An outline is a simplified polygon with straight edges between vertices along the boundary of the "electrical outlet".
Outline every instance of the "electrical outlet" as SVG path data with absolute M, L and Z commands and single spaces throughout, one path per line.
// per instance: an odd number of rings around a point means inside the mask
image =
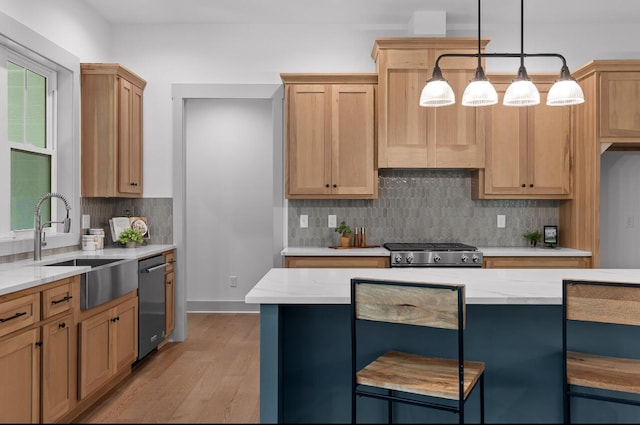
M 237 276 L 229 276 L 229 281 L 230 287 L 237 287 Z
M 626 220 L 625 227 L 629 228 L 633 228 L 634 226 L 634 216 L 630 215 L 631 216 L 626 216 Z
M 300 215 L 300 227 L 303 228 L 308 228 L 308 215 Z
M 506 216 L 504 215 L 497 215 L 497 227 L 500 228 L 505 228 L 506 226 Z
M 82 229 L 89 229 L 90 227 L 90 215 L 88 214 L 83 214 L 82 217 Z
M 336 228 L 337 226 L 337 219 L 336 215 L 328 215 L 328 227 L 332 228 Z

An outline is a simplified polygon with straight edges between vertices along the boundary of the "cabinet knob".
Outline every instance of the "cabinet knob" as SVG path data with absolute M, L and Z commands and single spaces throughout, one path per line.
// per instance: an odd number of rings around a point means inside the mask
M 38 347 L 42 347 L 43 344 L 42 341 L 37 341 L 36 343 L 35 341 L 35 346 Z
M 134 182 L 131 182 L 130 185 L 133 186 L 138 186 L 138 183 Z
M 526 184 L 523 183 L 521 186 L 522 187 L 526 187 Z
M 331 186 L 328 184 L 327 184 L 324 186 L 328 188 Z
M 534 187 L 534 184 L 530 184 L 530 187 Z
M 61 329 L 64 329 L 66 327 L 66 323 L 64 322 L 61 323 L 57 326 Z
M 333 184 L 333 187 L 336 188 L 337 186 L 337 184 Z
M 118 322 L 120 318 L 119 317 L 119 316 L 117 316 L 111 319 L 111 321 L 115 323 L 117 320 Z

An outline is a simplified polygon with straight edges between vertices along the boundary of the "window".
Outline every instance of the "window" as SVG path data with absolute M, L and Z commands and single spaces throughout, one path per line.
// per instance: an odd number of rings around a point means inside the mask
M 56 178 L 57 160 L 54 130 L 56 74 L 53 70 L 4 48 L 0 47 L 0 99 L 6 99 L 6 104 L 0 106 L 2 119 L 6 124 L 6 132 L 0 136 L 0 163 L 7 166 L 0 167 L 0 192 L 9 194 L 9 203 L 0 204 L 0 236 L 11 236 L 23 230 L 33 230 L 35 205 L 43 194 L 56 190 Z M 41 206 L 42 223 L 52 220 L 51 199 Z

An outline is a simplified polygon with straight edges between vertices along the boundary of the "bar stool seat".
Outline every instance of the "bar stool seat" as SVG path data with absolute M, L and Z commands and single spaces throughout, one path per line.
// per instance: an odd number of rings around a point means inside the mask
M 453 400 L 459 400 L 459 383 L 458 360 L 441 358 L 429 357 L 413 354 L 394 351 L 390 351 L 382 355 L 357 373 L 357 384 L 400 391 L 416 394 Z M 484 362 L 464 361 L 464 399 L 467 397 L 478 381 L 484 370 Z

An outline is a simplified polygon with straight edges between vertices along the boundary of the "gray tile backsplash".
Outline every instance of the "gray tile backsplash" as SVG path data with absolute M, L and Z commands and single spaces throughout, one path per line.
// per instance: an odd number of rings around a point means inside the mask
M 146 216 L 149 229 L 150 239 L 148 243 L 155 244 L 168 244 L 173 243 L 173 198 L 81 198 L 81 214 L 90 214 L 91 228 L 104 228 L 106 235 L 105 244 L 113 245 L 108 220 L 115 216 Z
M 526 247 L 528 242 L 520 235 L 527 230 L 542 229 L 544 225 L 558 224 L 558 200 L 471 200 L 471 179 L 469 170 L 379 170 L 379 198 L 374 200 L 288 200 L 288 246 L 328 246 L 339 245 L 339 235 L 327 225 L 328 214 L 336 214 L 338 224 L 343 220 L 350 226 L 365 226 L 368 245 L 380 245 L 386 242 L 458 242 L 487 247 L 493 246 Z M 309 228 L 299 228 L 299 218 L 301 214 L 308 214 Z M 506 214 L 506 228 L 497 228 L 497 214 Z

